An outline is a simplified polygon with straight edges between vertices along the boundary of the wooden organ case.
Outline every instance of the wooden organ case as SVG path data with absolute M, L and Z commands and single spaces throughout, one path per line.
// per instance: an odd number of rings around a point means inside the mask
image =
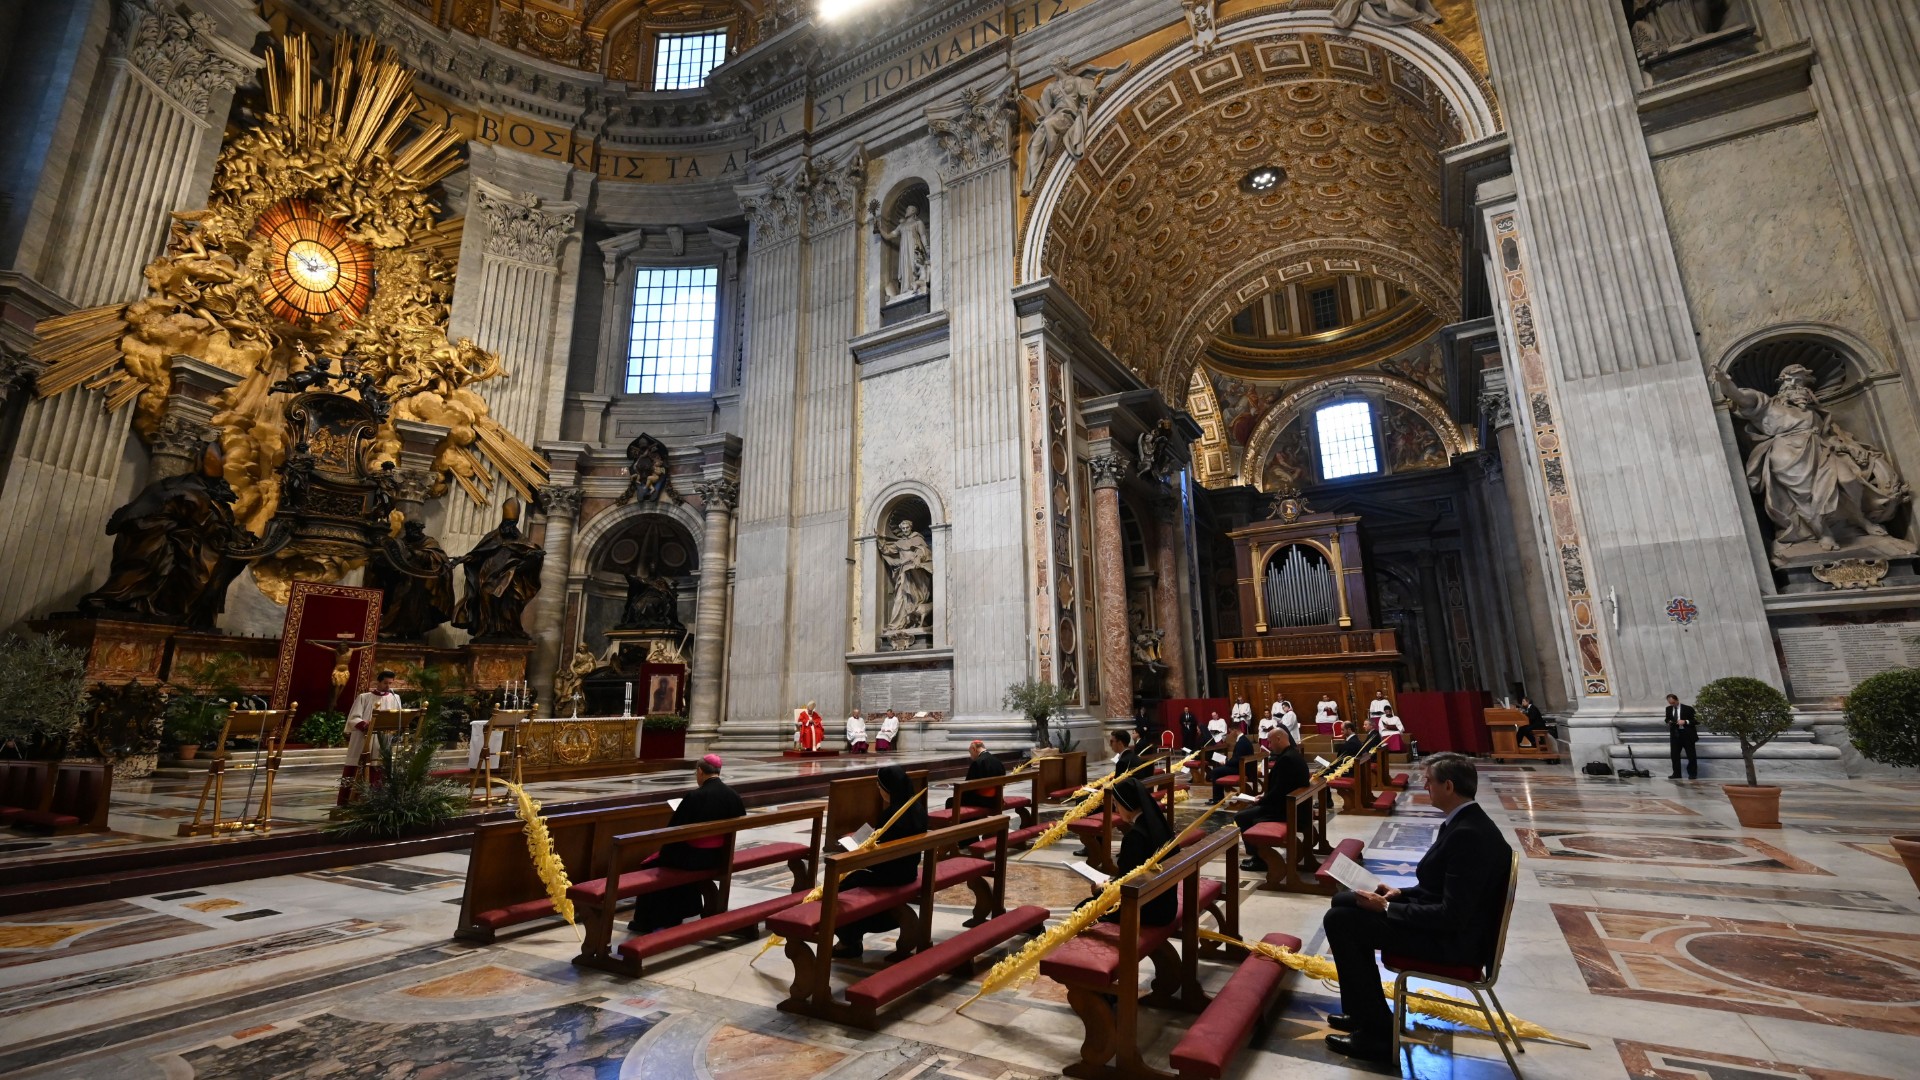
M 1299 495 L 1277 498 L 1272 516 L 1227 534 L 1234 542 L 1241 613 L 1250 613 L 1254 636 L 1216 640 L 1216 658 L 1233 699 L 1251 702 L 1257 716 L 1265 715 L 1275 700 L 1290 700 L 1306 732 L 1311 732 L 1317 703 L 1327 697 L 1338 704 L 1340 719 L 1361 719 L 1376 696 L 1397 702 L 1394 669 L 1400 659 L 1394 630 L 1373 628 L 1359 541 L 1357 516 L 1311 511 Z

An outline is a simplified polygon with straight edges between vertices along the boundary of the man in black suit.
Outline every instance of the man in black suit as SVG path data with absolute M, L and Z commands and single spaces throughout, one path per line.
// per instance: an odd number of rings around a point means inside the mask
M 1322 921 L 1338 972 L 1343 1012 L 1329 1017 L 1329 1024 L 1341 1033 L 1327 1038 L 1329 1047 L 1345 1055 L 1369 1061 L 1391 1062 L 1391 1019 L 1374 954 L 1378 950 L 1446 964 L 1484 965 L 1493 958 L 1504 908 L 1513 850 L 1486 813 L 1474 800 L 1478 775 L 1472 762 L 1461 754 L 1441 753 L 1425 761 L 1425 783 L 1432 805 L 1447 815 L 1435 841 L 1416 869 L 1417 885 L 1404 891 L 1381 884 L 1375 893 L 1339 892 Z
M 1680 763 L 1683 750 L 1687 760 L 1687 779 L 1698 779 L 1697 743 L 1698 731 L 1695 722 L 1695 711 L 1692 706 L 1680 704 L 1678 696 L 1670 693 L 1666 698 L 1665 722 L 1669 729 L 1670 752 L 1672 769 L 1669 779 L 1681 778 Z

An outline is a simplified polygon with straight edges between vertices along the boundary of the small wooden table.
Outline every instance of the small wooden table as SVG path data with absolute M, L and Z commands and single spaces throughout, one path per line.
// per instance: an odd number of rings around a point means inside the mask
M 1484 721 L 1489 729 L 1492 745 L 1492 757 L 1497 763 L 1512 760 L 1540 760 L 1558 763 L 1561 755 L 1554 750 L 1519 746 L 1517 734 L 1528 726 L 1528 718 L 1522 710 L 1496 707 L 1483 710 Z

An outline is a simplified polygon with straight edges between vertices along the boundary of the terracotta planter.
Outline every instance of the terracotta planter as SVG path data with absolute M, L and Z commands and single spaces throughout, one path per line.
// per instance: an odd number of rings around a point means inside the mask
M 1912 834 L 1904 836 L 1895 836 L 1890 838 L 1891 844 L 1900 857 L 1916 887 L 1920 889 L 1920 834 Z
M 1731 803 L 1741 825 L 1750 828 L 1780 828 L 1779 813 L 1780 787 L 1764 785 L 1752 787 L 1743 785 L 1721 785 Z
M 196 743 L 191 745 L 182 745 L 175 748 L 175 759 L 183 761 L 196 759 L 200 748 Z

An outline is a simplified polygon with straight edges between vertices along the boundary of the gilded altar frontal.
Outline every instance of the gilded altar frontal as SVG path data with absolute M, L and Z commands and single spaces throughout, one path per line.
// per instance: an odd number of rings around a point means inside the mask
M 1920 1051 L 1919 907 L 1920 567 L 1920 4 L 1906 0 L 41 0 L 0 5 L 0 869 L 0 1073 L 40 1076 L 552 1075 L 1190 1078 L 1407 1069 L 1406 1075 L 1893 1080 Z M 1445 917 L 1415 910 L 1444 867 L 1454 876 Z M 240 999 L 193 978 L 246 970 Z

